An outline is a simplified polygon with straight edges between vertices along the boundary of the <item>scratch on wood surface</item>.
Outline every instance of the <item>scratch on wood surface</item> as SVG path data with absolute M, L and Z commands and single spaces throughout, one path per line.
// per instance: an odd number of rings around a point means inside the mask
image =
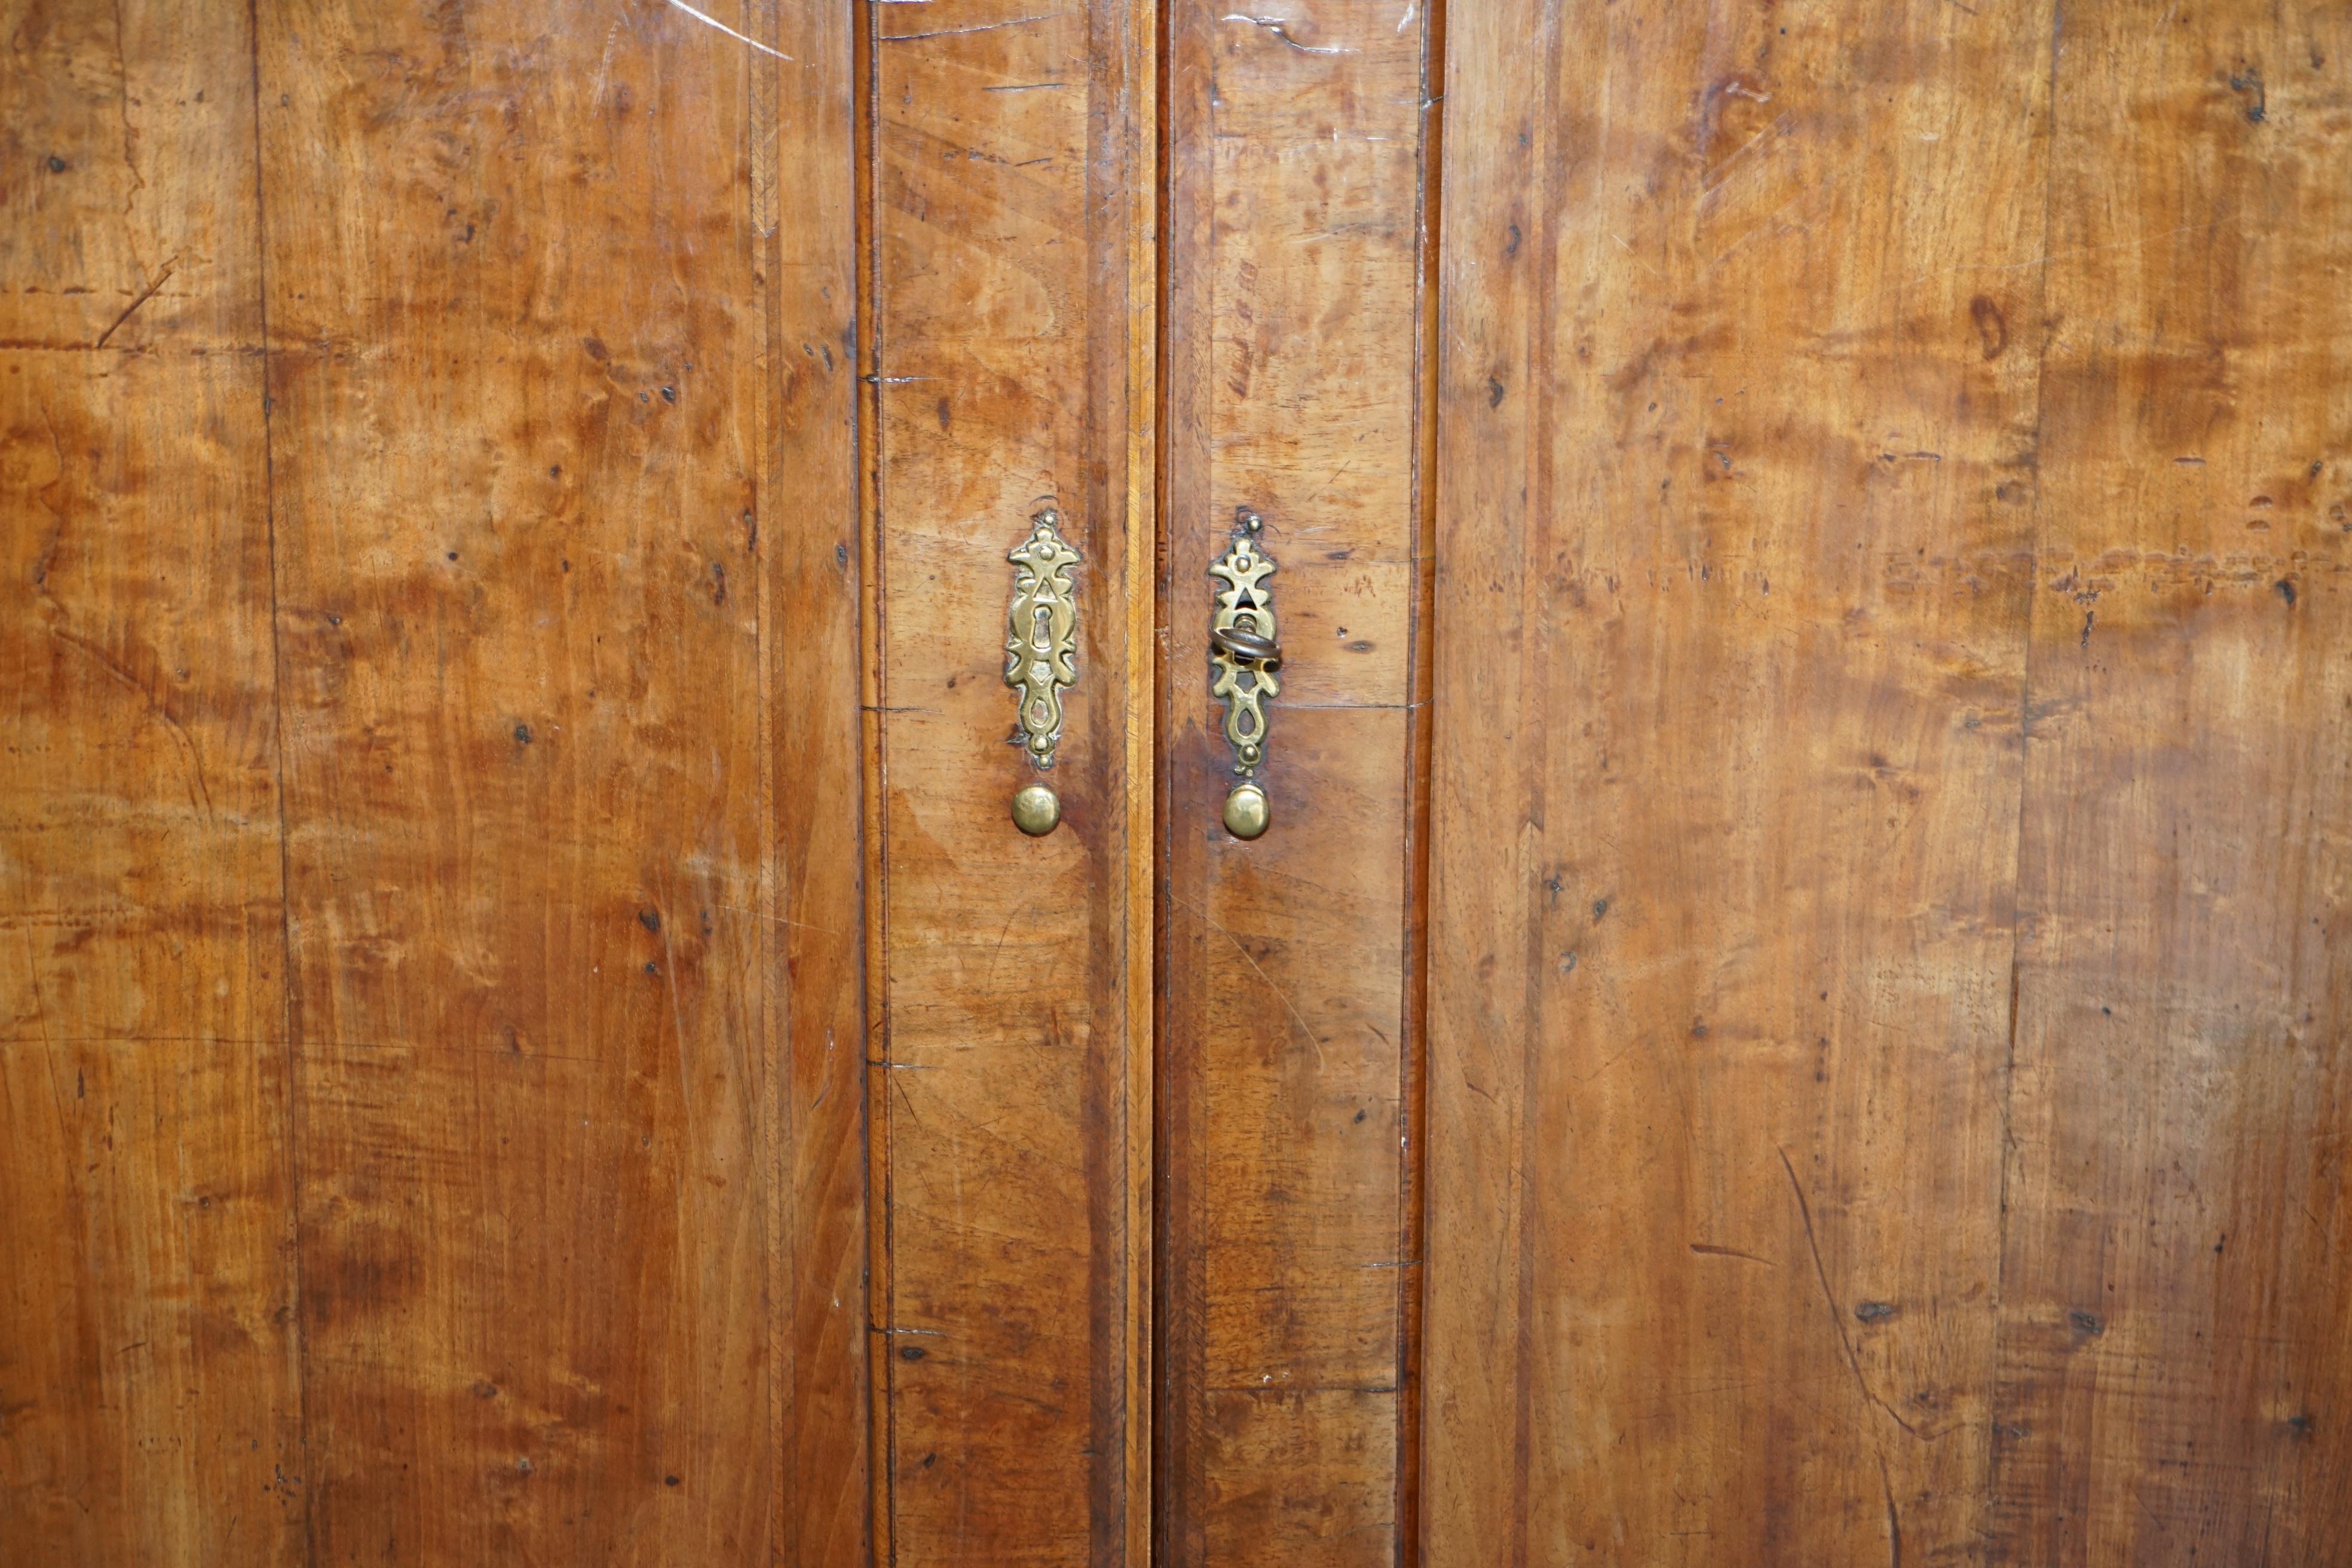
M 1175 900 L 1190 910 L 1211 930 L 1225 939 L 1268 988 L 1274 992 L 1315 1053 L 1318 1069 L 1326 1065 L 1325 1054 L 1315 1032 L 1283 988 L 1275 982 L 1234 934 L 1210 918 L 1201 907 L 1179 897 Z
M 47 1051 L 54 1051 L 57 1043 L 50 1038 L 47 1016 L 39 984 L 39 966 L 29 927 L 21 929 L 22 942 L 25 950 L 26 984 L 33 1005 L 33 1018 L 41 1030 L 41 1044 Z
M 1884 1454 L 1877 1455 L 1885 1502 L 1890 1556 L 1890 1568 L 1902 1568 L 1902 1539 L 1899 1514 L 1893 1494 L 1890 1477 Z
M 838 936 L 844 933 L 833 929 L 796 921 L 745 907 L 717 903 L 709 907 L 729 912 L 742 914 L 790 928 L 811 931 L 832 936 Z
M 145 287 L 99 336 L 92 345 L 93 349 L 103 348 L 113 334 L 140 309 L 157 293 L 173 274 L 179 258 L 176 254 L 163 263 L 154 279 Z
M 1301 42 L 1290 34 L 1287 23 L 1282 19 L 1236 13 L 1224 16 L 1220 19 L 1228 22 L 1245 22 L 1268 31 L 1287 46 L 1301 52 L 1318 55 L 1340 55 L 1360 51 L 1337 46 L 1314 46 Z
M 978 33 L 1057 18 L 1068 15 L 1066 11 L 1010 18 L 967 26 L 948 28 L 898 35 L 882 35 L 881 42 L 905 41 Z
M 1622 236 L 1612 233 L 1609 236 L 1637 265 L 1661 281 L 1664 281 L 1664 274 L 1635 254 L 1630 242 Z
M 1011 931 L 1025 910 L 1017 905 L 1009 914 L 992 952 L 989 972 L 992 981 Z
M 790 62 L 793 58 L 758 40 L 754 39 L 681 0 L 666 0 L 669 5 L 712 28 L 772 58 Z
M 672 1019 L 681 1091 L 687 1090 L 695 1080 L 688 1055 L 688 1034 L 676 980 L 676 953 L 670 923 L 662 921 L 656 929 L 664 948 L 657 976 L 662 983 Z M 693 1123 L 694 1107 L 690 1093 L 682 1094 L 682 1107 L 690 1142 L 699 1142 L 695 1139 Z
M 1738 165 L 1759 146 L 1772 139 L 1788 134 L 1793 125 L 1793 116 L 1784 113 L 1727 156 L 1711 171 L 1717 176 L 1713 183 L 1703 184 L 1696 199 L 1701 204 L 1706 203 L 1731 182 Z
M 830 1096 L 834 1084 L 832 1065 L 836 1047 L 835 1033 L 830 1027 L 825 1032 L 823 1080 L 817 1093 L 807 1107 L 812 1112 L 823 1106 Z
M 1769 235 L 1777 237 L 1804 232 L 1804 224 L 1797 222 L 1781 223 L 1780 219 L 1790 208 L 1811 199 L 1818 188 L 1807 188 L 1799 192 L 1755 222 L 1737 239 L 1706 260 L 1703 273 L 1712 271 L 1759 236 Z
M 49 634 L 55 639 L 82 654 L 143 701 L 149 712 L 169 733 L 186 759 L 191 788 L 190 804 L 210 817 L 216 815 L 198 748 L 184 726 L 150 689 L 131 672 L 90 641 L 63 628 L 50 627 Z
M 622 25 L 622 19 L 616 16 L 609 26 L 596 75 L 593 81 L 590 98 L 592 102 L 603 102 L 609 79 L 613 49 Z
M 1690 1242 L 1687 1247 L 1695 1255 L 1741 1259 L 1770 1267 L 1778 1267 L 1777 1262 L 1755 1254 L 1736 1248 L 1708 1243 Z
M 132 123 L 131 111 L 132 104 L 128 52 L 125 45 L 122 7 L 119 0 L 113 5 L 113 39 L 116 114 L 121 135 L 123 163 L 132 183 L 124 198 L 121 214 L 127 221 L 134 213 L 139 196 L 148 186 L 137 163 L 138 134 Z
M 1318 500 L 1335 483 L 1348 472 L 1354 463 L 1355 458 L 1350 456 L 1311 494 L 1302 505 L 1309 504 Z
M 2126 239 L 2043 253 L 2030 259 L 2012 263 L 1992 263 L 1963 265 L 1908 278 L 1880 291 L 1876 298 L 1929 281 L 1976 272 L 2001 273 L 2039 269 L 2053 262 L 2111 251 L 2133 249 L 2189 234 L 2237 226 L 2233 220 L 2224 218 L 2204 223 L 2186 225 Z
M 1861 1392 L 1910 1436 L 1920 1438 L 1918 1430 L 1871 1388 L 1839 1310 L 1826 1270 L 1808 1199 L 1784 1148 L 1776 1145 L 1797 1202 L 1824 1301 L 1836 1334 Z
M 1580 1086 L 1589 1085 L 1606 1074 L 1642 1047 L 1638 1042 L 1622 1048 L 1601 1063 L 1590 1073 L 1578 1076 L 1574 1081 Z M 1573 962 L 1575 955 L 1570 953 L 1562 972 L 1566 973 L 1574 967 Z

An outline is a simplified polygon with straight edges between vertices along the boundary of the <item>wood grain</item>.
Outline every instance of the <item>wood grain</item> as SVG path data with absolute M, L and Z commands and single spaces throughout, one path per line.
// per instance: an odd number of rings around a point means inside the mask
M 854 660 L 817 664 L 782 644 L 801 625 L 847 644 L 845 395 L 766 381 L 787 324 L 762 273 L 785 249 L 754 138 L 783 119 L 751 89 L 770 58 L 667 6 L 560 14 L 513 5 L 438 15 L 270 10 L 259 40 L 280 640 L 287 652 L 287 765 L 312 1552 L 319 1561 L 858 1559 L 856 1314 L 853 1124 L 812 1108 L 858 1085 L 823 1041 L 855 1025 L 856 908 L 804 918 L 856 886 L 850 845 L 814 854 L 805 807 L 842 801 Z M 833 517 L 793 540 L 773 584 L 761 545 L 765 469 L 787 461 Z M 803 195 L 792 243 L 844 266 L 847 172 L 832 204 Z M 807 710 L 771 731 L 771 693 L 806 678 Z M 803 1448 L 794 1418 L 840 1424 Z M 793 747 L 830 732 L 803 772 Z
M 2352 1277 L 2343 1265 L 2352 1228 L 2343 1166 L 2352 1072 L 2346 933 L 2352 893 L 2352 193 L 2342 175 L 2352 153 L 2352 17 L 2340 10 L 2217 5 L 2156 19 L 2134 6 L 2068 5 L 2054 83 L 2039 522 L 2032 627 L 2001 1391 L 1995 1419 L 1999 1561 L 2063 1567 L 2210 1562 L 2318 1563 L 2352 1558 Z
M 761 907 L 770 912 L 767 1044 L 772 1067 L 768 1135 L 775 1144 L 770 1223 L 772 1464 L 782 1479 L 772 1551 L 789 1568 L 854 1568 L 870 1563 L 868 1430 L 865 849 L 863 814 L 864 570 L 858 492 L 856 52 L 851 9 L 768 2 L 745 26 L 790 57 L 790 68 L 752 70 L 754 225 L 767 245 L 759 265 L 764 277 L 767 466 L 760 489 L 770 500 L 761 616 L 768 684 L 762 693 L 773 853 Z
M 1924 4 L 1676 11 L 1500 5 L 1452 15 L 1445 148 L 1431 964 L 1429 1266 L 1424 1562 L 1443 1565 L 1569 1562 L 1843 1563 L 1980 1560 L 1985 1525 L 2029 557 L 2049 26 L 2046 8 Z
M 1149 1322 L 1160 1331 L 1158 1547 L 1173 1563 L 2307 1564 L 2352 1558 L 2345 931 L 2352 868 L 2349 27 L 2320 8 L 2012 4 L 1465 9 L 1305 0 L 1278 12 L 1171 11 L 1162 189 L 1150 6 L 881 5 L 677 5 L 117 6 L 0 0 L 0 1559 L 9 1563 L 1141 1563 L 1151 1551 Z M 1242 503 L 1267 516 L 1289 659 L 1273 731 L 1274 831 L 1242 846 L 1213 826 L 1228 765 L 1203 692 L 1204 567 Z M 1050 497 L 1083 552 L 1084 639 L 1051 838 L 1012 830 L 1003 553 Z M 1428 1208 L 1418 1187 L 1423 978 L 1427 978 Z M 1426 1310 L 1426 1426 L 1411 1397 Z
M 1412 1230 L 1408 938 L 1413 931 L 1414 651 L 1423 579 L 1418 479 L 1427 11 L 1397 1 L 1318 3 L 1244 16 L 1195 4 L 1171 10 L 1165 241 L 1168 320 L 1162 786 L 1160 1554 L 1169 1563 L 1388 1563 L 1398 1551 L 1406 1303 L 1420 1288 Z M 1285 656 L 1265 772 L 1275 826 L 1257 842 L 1234 841 L 1219 823 L 1233 760 L 1207 681 L 1208 569 L 1244 505 L 1263 514 Z
M 2345 321 L 2343 26 L 2247 6 L 1786 8 L 1746 17 L 1457 16 L 1450 60 L 1433 913 L 1427 1562 L 1528 1563 L 1604 1550 L 1645 1562 L 2319 1563 L 2346 1553 L 2341 1030 L 2347 692 L 2341 663 Z
M 13 701 L 0 809 L 5 1251 L 18 1262 L 0 1297 L 0 1554 L 12 1563 L 865 1561 L 862 911 L 859 795 L 851 39 L 844 15 L 795 15 L 778 61 L 671 8 L 475 6 L 430 17 L 287 5 L 194 26 L 165 8 L 11 7 L 0 413 L 12 596 L 0 646 Z M 735 20 L 772 36 L 773 7 Z
M 1106 1564 L 1145 1558 L 1142 1391 L 1150 1202 L 1149 956 L 1150 654 L 1136 604 L 1148 595 L 1151 480 L 1152 10 L 1112 0 L 1063 12 L 947 0 L 872 10 L 867 375 L 873 389 L 874 755 L 878 998 L 871 1101 L 881 1227 L 875 1310 L 886 1455 L 877 1533 L 898 1563 Z M 1050 500 L 1078 552 L 1078 675 L 1051 783 L 1065 816 L 1050 837 L 1024 838 L 1007 815 L 1013 792 L 1036 775 L 1011 734 L 1014 702 L 1002 679 L 1013 549 Z
M 95 8 L 15 2 L 0 15 L 0 1557 L 14 1564 L 296 1563 L 303 1554 L 278 829 L 248 37 L 242 13 L 191 35 L 168 5 Z

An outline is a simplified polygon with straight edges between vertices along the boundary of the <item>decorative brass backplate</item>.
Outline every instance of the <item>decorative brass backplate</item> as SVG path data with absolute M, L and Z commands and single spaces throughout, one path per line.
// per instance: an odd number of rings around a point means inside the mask
M 1240 837 L 1254 838 L 1265 830 L 1267 816 L 1263 790 L 1253 781 L 1264 758 L 1267 721 L 1264 701 L 1278 694 L 1281 656 L 1273 605 L 1265 581 L 1277 567 L 1262 548 L 1263 519 L 1244 506 L 1237 509 L 1233 538 L 1225 553 L 1209 567 L 1209 574 L 1224 584 L 1216 593 L 1211 626 L 1212 696 L 1226 704 L 1224 731 L 1235 754 L 1234 773 L 1244 782 L 1234 788 L 1224 815 L 1228 826 Z
M 1007 556 L 1015 568 L 1006 651 L 1005 683 L 1018 693 L 1019 725 L 1027 754 L 1039 769 L 1052 768 L 1064 723 L 1063 691 L 1075 683 L 1075 598 L 1070 571 L 1081 557 L 1058 533 L 1058 512 L 1050 508 L 1034 514 L 1031 535 Z

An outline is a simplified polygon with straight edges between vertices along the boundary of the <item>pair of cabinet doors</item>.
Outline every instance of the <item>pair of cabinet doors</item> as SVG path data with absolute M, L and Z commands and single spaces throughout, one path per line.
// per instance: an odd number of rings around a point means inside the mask
M 2352 1560 L 2352 11 L 2247 0 L 6 0 L 0 264 L 0 1560 L 13 1565 L 1092 1565 L 2324 1564 Z

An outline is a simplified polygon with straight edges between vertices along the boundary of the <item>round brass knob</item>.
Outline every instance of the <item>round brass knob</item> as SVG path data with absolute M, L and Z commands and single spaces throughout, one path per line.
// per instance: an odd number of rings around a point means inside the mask
M 1229 795 L 1224 805 L 1223 817 L 1227 829 L 1238 839 L 1254 840 L 1265 831 L 1270 820 L 1269 803 L 1263 790 L 1254 783 L 1244 783 L 1235 787 Z
M 1013 822 L 1023 833 L 1032 837 L 1039 837 L 1051 833 L 1061 820 L 1061 809 L 1057 796 L 1053 790 L 1042 784 L 1033 784 L 1019 790 L 1012 800 L 1012 815 Z

